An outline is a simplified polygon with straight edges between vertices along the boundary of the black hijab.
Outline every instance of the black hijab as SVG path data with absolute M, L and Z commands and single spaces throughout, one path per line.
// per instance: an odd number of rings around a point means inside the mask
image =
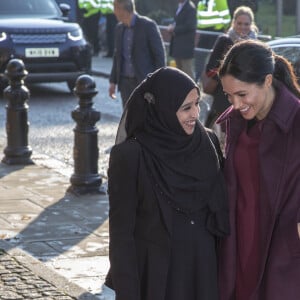
M 198 85 L 187 75 L 178 69 L 169 67 L 163 67 L 152 73 L 134 90 L 127 103 L 119 126 L 116 143 L 129 138 L 136 138 L 141 145 L 148 172 L 154 184 L 159 186 L 162 195 L 184 211 L 194 212 L 208 206 L 213 210 L 219 209 L 224 199 L 224 190 L 219 183 L 220 167 L 215 149 L 204 127 L 198 122 L 192 135 L 186 134 L 178 120 L 176 113 L 190 91 L 195 88 L 200 95 Z

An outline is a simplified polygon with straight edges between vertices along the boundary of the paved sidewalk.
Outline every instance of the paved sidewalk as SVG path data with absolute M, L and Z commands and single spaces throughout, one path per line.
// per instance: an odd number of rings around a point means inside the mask
M 27 268 L 28 258 L 23 263 L 22 256 L 16 251 L 11 255 L 0 249 L 0 299 L 12 299 L 16 300 L 21 299 L 49 299 L 69 300 L 76 299 L 59 290 L 59 288 L 50 283 L 51 280 L 48 281 L 37 275 L 31 270 L 31 267 Z M 61 290 L 65 290 L 65 288 L 61 288 Z M 47 270 L 43 270 L 47 273 Z
M 20 166 L 11 166 L 0 163 L 0 236 L 1 240 L 0 249 L 4 249 L 9 255 L 14 256 L 14 251 L 19 249 L 41 262 L 40 267 L 47 267 L 46 271 L 40 274 L 47 274 L 50 269 L 57 272 L 71 282 L 81 287 L 74 295 L 79 299 L 89 299 L 81 297 L 88 292 L 95 294 L 99 293 L 101 285 L 109 266 L 107 257 L 108 253 L 108 196 L 102 194 L 77 196 L 66 193 L 69 183 L 69 179 L 51 169 L 36 165 Z M 75 289 L 63 284 L 64 291 L 69 293 Z M 54 280 L 60 277 L 52 276 Z M 0 262 L 0 275 L 1 273 L 1 260 Z
M 85 195 L 79 196 L 67 193 L 67 189 L 70 185 L 70 179 L 53 169 L 36 164 L 24 166 L 20 165 L 14 166 L 0 163 L 0 300 L 9 299 L 67 300 L 72 299 L 100 299 L 99 292 L 109 266 L 108 257 L 108 196 L 104 194 Z M 93 57 L 93 76 L 99 76 L 108 77 L 111 66 L 111 58 Z M 4 145 L 0 142 L 0 161 L 3 157 Z

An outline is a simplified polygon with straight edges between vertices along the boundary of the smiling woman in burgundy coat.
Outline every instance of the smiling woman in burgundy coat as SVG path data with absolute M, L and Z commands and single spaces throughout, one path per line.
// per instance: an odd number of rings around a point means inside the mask
M 300 212 L 300 92 L 291 64 L 281 56 L 277 56 L 268 46 L 261 42 L 249 40 L 234 45 L 226 55 L 219 71 L 223 89 L 232 105 L 217 121 L 225 126 L 227 131 L 225 152 L 226 156 L 225 173 L 228 187 L 230 208 L 231 235 L 221 243 L 220 272 L 221 300 L 300 300 L 300 241 L 299 234 Z

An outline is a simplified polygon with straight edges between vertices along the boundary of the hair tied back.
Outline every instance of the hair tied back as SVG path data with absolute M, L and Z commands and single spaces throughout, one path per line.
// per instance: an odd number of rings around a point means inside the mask
M 155 100 L 154 95 L 149 92 L 146 92 L 144 95 L 144 99 L 150 104 L 155 104 Z

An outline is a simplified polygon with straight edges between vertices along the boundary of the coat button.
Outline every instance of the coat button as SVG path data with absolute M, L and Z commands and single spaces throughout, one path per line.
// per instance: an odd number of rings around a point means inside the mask
M 194 220 L 191 220 L 190 223 L 192 225 L 196 224 L 195 223 Z

